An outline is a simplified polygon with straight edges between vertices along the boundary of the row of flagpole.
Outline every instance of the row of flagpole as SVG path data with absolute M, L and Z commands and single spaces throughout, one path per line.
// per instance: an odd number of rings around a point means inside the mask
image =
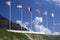
M 48 16 L 47 11 L 45 11 L 46 19 L 46 25 L 48 29 Z M 51 14 L 53 21 L 53 32 L 55 32 L 54 20 L 54 13 Z
M 45 11 L 46 19 L 46 25 L 48 29 L 48 16 L 47 11 Z M 54 13 L 51 14 L 53 21 L 53 26 L 52 24 L 53 28 L 53 32 L 55 32 L 54 20 Z
M 9 7 L 9 21 L 10 19 L 9 24 L 9 29 L 11 29 L 11 21 L 10 23 L 11 19 L 11 1 L 6 1 L 6 3 Z M 18 8 L 22 9 L 21 10 L 21 21 L 23 21 L 23 15 L 22 4 L 18 4 L 17 7 Z M 31 13 L 31 29 L 32 27 L 32 12 L 30 6 L 29 8 L 28 6 L 26 10 L 30 13 Z M 47 11 L 45 11 L 46 19 L 46 25 L 48 29 L 48 18 Z M 53 30 L 55 33 L 54 21 L 54 13 L 52 13 L 53 23 Z M 37 7 L 36 12 L 39 13 L 39 18 L 40 16 L 40 8 L 39 10 Z M 22 28 L 21 29 L 22 31 Z M 30 11 L 31 11 L 31 12 L 30 12 Z

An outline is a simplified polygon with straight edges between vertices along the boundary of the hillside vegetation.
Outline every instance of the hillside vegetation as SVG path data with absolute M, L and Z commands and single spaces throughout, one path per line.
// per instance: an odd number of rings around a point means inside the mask
M 25 33 L 27 34 L 22 33 L 18 33 L 10 32 L 6 31 L 6 29 L 9 29 L 9 22 L 11 22 L 11 29 L 14 30 L 21 30 L 21 27 L 23 31 L 29 31 L 29 30 L 23 27 L 22 27 L 18 24 L 12 22 L 5 18 L 1 16 L 0 17 L 0 40 L 60 40 L 60 35 L 49 35 L 37 34 L 31 34 Z
M 27 33 L 25 34 L 24 33 L 13 33 L 13 32 L 9 32 L 4 29 L 0 29 L 0 40 L 31 40 L 32 37 L 32 40 L 60 40 L 60 35 L 28 34 Z M 27 35 L 26 34 L 27 34 Z M 27 36 L 28 35 L 28 36 Z
M 27 36 L 21 33 L 17 33 L 9 32 L 4 29 L 0 29 L 0 40 L 29 40 Z

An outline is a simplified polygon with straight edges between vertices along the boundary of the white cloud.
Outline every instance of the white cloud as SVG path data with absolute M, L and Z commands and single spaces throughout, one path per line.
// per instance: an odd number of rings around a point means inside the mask
M 60 25 L 60 23 L 54 23 L 54 25 Z
M 24 24 L 21 20 L 17 20 L 16 23 L 19 24 L 20 24 L 20 26 L 25 28 L 28 29 L 28 27 L 26 27 L 30 24 L 28 22 L 24 22 Z
M 60 33 L 58 32 L 54 32 L 53 35 L 60 35 Z
M 60 6 L 60 0 L 45 0 L 48 2 L 53 2 L 55 5 Z
M 50 30 L 43 25 L 44 24 L 38 24 L 43 22 L 43 18 L 41 17 L 35 17 L 32 23 L 33 23 L 33 29 L 34 27 L 36 31 L 41 33 L 42 34 L 49 34 L 47 35 L 54 34 L 55 35 L 60 34 L 59 32 L 56 32 L 52 33 L 51 30 Z M 31 23 L 25 22 L 23 23 L 22 21 L 18 20 L 17 19 L 16 23 L 19 24 L 25 28 L 28 29 L 33 32 L 33 30 L 32 29 L 27 27 L 29 23 L 30 24 Z
M 60 3 L 60 0 L 51 0 L 56 3 Z
M 43 34 L 51 34 L 51 31 L 47 28 L 41 24 L 38 24 L 43 22 L 43 18 L 41 17 L 37 17 L 33 20 L 33 24 L 35 28 L 35 30 Z
M 42 25 L 35 25 L 35 29 L 39 32 L 40 32 L 44 34 L 51 34 L 51 31 L 47 28 Z
M 60 0 L 52 0 L 55 4 L 56 5 L 60 6 Z
M 41 17 L 36 17 L 33 21 L 34 24 L 38 24 L 39 22 L 42 23 L 43 22 L 43 18 Z

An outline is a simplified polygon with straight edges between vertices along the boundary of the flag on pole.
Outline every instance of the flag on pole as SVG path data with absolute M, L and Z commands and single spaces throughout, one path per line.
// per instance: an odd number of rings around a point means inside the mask
M 31 8 L 29 7 L 27 7 L 26 10 L 27 12 L 31 12 Z
M 22 8 L 22 4 L 18 4 L 17 7 L 18 8 Z
M 51 15 L 53 18 L 53 34 L 55 31 L 54 20 L 54 13 L 51 14 Z
M 38 13 L 40 13 L 40 9 L 37 8 L 36 11 Z
M 9 0 L 5 2 L 7 5 L 11 5 L 11 0 L 10 2 Z
M 5 2 L 9 7 L 9 21 L 10 19 L 9 24 L 9 29 L 11 29 L 11 21 L 10 23 L 11 19 L 11 2 L 12 1 L 8 0 Z
M 48 18 L 47 11 L 44 12 L 44 13 L 46 20 L 46 27 L 49 28 L 48 25 Z
M 47 15 L 47 11 L 45 11 L 44 14 Z
M 51 16 L 54 17 L 54 13 L 53 12 Z

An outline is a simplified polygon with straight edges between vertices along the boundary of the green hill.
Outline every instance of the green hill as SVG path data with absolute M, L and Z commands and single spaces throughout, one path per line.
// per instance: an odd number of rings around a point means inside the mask
M 43 35 L 43 34 L 28 34 L 26 33 L 25 35 L 24 33 L 13 33 L 13 32 L 9 32 L 4 29 L 0 29 L 0 40 L 31 40 L 32 37 L 32 40 L 60 40 L 60 35 Z M 26 35 L 27 34 L 27 35 Z
M 22 27 L 22 30 L 27 31 L 29 31 L 25 28 L 20 26 L 20 25 L 10 21 L 6 18 L 2 16 L 0 16 L 0 28 L 9 29 L 9 21 L 11 24 L 11 29 L 14 30 L 21 30 Z
M 9 20 L 1 16 L 0 17 L 0 40 L 60 40 L 60 35 L 49 35 L 37 34 L 28 34 L 26 33 L 27 34 L 21 33 L 15 33 L 6 31 L 6 29 L 9 29 Z M 11 22 L 12 26 L 11 24 L 11 29 L 14 30 L 21 30 L 21 26 L 15 23 Z M 23 32 L 24 31 L 28 31 L 26 28 L 22 27 Z
M 0 29 L 0 40 L 29 40 L 27 36 L 21 33 L 18 33 L 8 32 L 4 29 Z

